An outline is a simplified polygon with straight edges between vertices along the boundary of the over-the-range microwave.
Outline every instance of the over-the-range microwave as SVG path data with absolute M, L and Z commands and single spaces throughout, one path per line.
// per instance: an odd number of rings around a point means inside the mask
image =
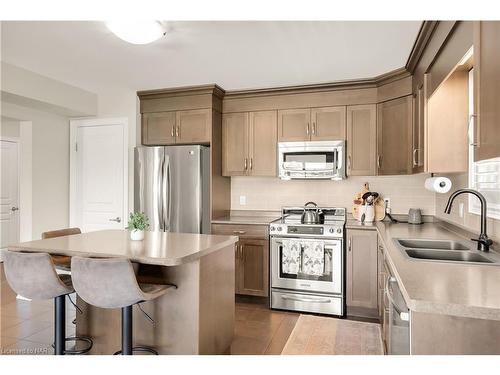
M 282 142 L 278 143 L 278 165 L 279 177 L 284 180 L 297 179 L 320 179 L 341 180 L 345 178 L 345 141 L 341 140 L 339 141 L 317 141 L 295 142 Z

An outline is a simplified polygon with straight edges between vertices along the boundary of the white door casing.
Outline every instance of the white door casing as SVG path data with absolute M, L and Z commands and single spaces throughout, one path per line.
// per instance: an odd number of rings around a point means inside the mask
M 20 230 L 19 225 L 19 145 L 18 140 L 3 138 L 0 141 L 0 161 L 1 165 L 0 188 L 0 248 L 6 248 L 8 245 L 19 242 L 19 234 Z
M 84 232 L 108 229 L 122 229 L 126 224 L 128 212 L 128 121 L 124 117 L 114 119 L 93 119 L 71 120 L 70 125 L 71 148 L 70 163 L 70 226 L 79 227 Z

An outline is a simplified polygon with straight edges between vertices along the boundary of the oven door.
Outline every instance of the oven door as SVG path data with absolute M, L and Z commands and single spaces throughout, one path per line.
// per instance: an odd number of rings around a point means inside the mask
M 271 287 L 275 288 L 295 290 L 300 290 L 308 292 L 317 292 L 338 294 L 342 294 L 343 272 L 343 241 L 339 239 L 320 240 L 295 238 L 302 242 L 308 241 L 319 242 L 323 242 L 325 255 L 324 262 L 324 271 L 322 276 L 313 276 L 302 272 L 302 267 L 299 267 L 299 271 L 295 274 L 290 274 L 283 272 L 283 239 L 292 239 L 289 237 L 271 237 Z M 300 259 L 302 264 L 303 254 L 303 247 L 301 247 Z

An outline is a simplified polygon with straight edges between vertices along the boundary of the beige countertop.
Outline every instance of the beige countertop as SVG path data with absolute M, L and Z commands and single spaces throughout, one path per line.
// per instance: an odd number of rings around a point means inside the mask
M 459 263 L 426 261 L 407 258 L 393 240 L 397 238 L 410 239 L 444 239 L 466 241 L 474 250 L 477 245 L 473 242 L 448 229 L 440 223 L 425 223 L 421 225 L 395 224 L 386 222 L 378 222 L 375 226 L 379 234 L 379 239 L 384 245 L 388 262 L 400 286 L 401 291 L 410 310 L 414 311 L 493 320 L 500 320 L 500 265 L 463 264 Z
M 272 221 L 276 220 L 282 216 L 279 212 L 261 211 L 253 211 L 249 210 L 247 211 L 232 211 L 230 215 L 212 220 L 212 224 L 231 224 L 254 225 L 269 225 Z
M 238 237 L 234 236 L 211 235 L 183 233 L 154 232 L 146 231 L 144 241 L 131 241 L 128 230 L 105 230 L 74 235 L 26 242 L 8 246 L 8 250 L 17 250 L 41 252 L 71 256 L 100 257 L 113 257 L 126 258 L 139 263 L 166 266 L 174 266 L 189 263 L 218 250 L 232 245 L 238 241 Z

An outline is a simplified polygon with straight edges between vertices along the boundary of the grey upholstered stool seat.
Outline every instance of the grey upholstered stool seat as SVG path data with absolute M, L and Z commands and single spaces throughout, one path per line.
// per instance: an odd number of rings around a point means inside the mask
M 130 355 L 134 351 L 146 351 L 157 354 L 155 350 L 145 347 L 132 347 L 132 306 L 137 303 L 152 300 L 163 295 L 170 289 L 178 287 L 173 285 L 139 284 L 136 277 L 132 263 L 127 259 L 111 259 L 95 258 L 73 257 L 71 264 L 73 284 L 80 298 L 91 305 L 102 308 L 122 308 L 122 347 L 121 354 Z
M 72 228 L 68 228 L 50 231 L 44 232 L 42 234 L 42 239 L 48 239 L 58 237 L 73 235 L 77 234 L 81 234 L 80 228 L 74 227 Z M 59 255 L 51 255 L 53 261 L 57 269 L 65 271 L 70 271 L 71 257 L 67 256 Z
M 39 300 L 54 299 L 55 307 L 55 354 L 82 354 L 88 352 L 92 346 L 92 339 L 81 337 L 65 337 L 65 296 L 74 292 L 70 275 L 58 275 L 50 255 L 46 253 L 34 253 L 6 251 L 3 256 L 6 279 L 14 292 L 26 298 L 34 300 Z M 82 350 L 65 350 L 65 341 L 83 341 L 88 344 L 86 348 Z

